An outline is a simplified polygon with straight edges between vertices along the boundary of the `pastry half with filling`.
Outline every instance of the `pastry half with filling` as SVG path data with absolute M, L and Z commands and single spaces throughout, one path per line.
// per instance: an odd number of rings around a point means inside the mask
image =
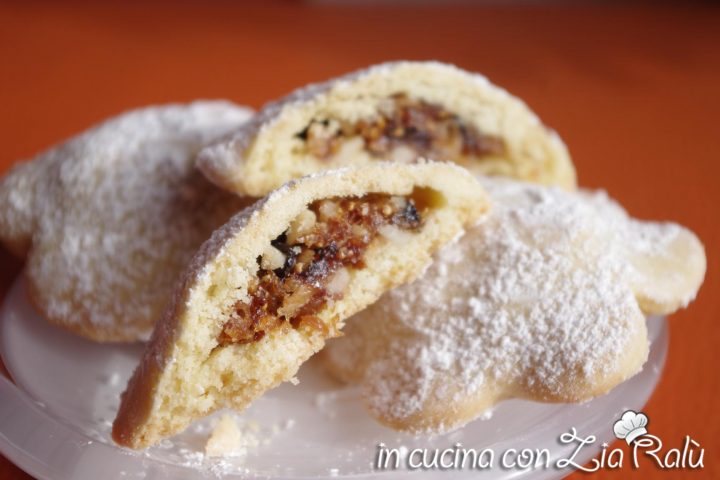
M 203 150 L 198 158 L 198 165 L 210 180 L 227 189 L 252 196 L 261 196 L 292 178 L 339 166 L 371 164 L 380 161 L 411 163 L 422 157 L 457 163 L 475 173 L 510 176 L 542 184 L 550 184 L 572 189 L 575 185 L 575 173 L 566 147 L 557 135 L 542 124 L 538 118 L 522 101 L 489 82 L 485 77 L 443 63 L 402 61 L 382 64 L 323 83 L 305 87 L 266 107 L 228 139 Z
M 133 448 L 143 448 L 182 430 L 194 419 L 226 406 L 241 410 L 268 389 L 294 377 L 300 365 L 323 346 L 326 339 L 339 335 L 344 320 L 376 300 L 386 290 L 416 278 L 429 263 L 433 252 L 462 232 L 465 226 L 474 222 L 489 208 L 484 191 L 472 174 L 452 164 L 432 163 L 399 165 L 387 164 L 330 171 L 288 183 L 240 214 L 213 234 L 196 255 L 163 319 L 157 325 L 140 365 L 130 380 L 112 429 L 115 442 Z

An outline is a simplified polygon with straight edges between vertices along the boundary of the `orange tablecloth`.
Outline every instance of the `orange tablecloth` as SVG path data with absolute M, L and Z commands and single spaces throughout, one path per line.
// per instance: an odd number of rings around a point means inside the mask
M 652 421 L 652 434 L 678 445 L 687 433 L 706 448 L 704 477 L 720 477 L 720 424 L 717 413 L 720 384 L 716 360 L 720 335 L 718 254 L 720 250 L 720 128 L 720 10 L 701 6 L 676 8 L 572 6 L 522 7 L 436 6 L 405 7 L 311 4 L 282 2 L 250 8 L 219 2 L 213 6 L 132 3 L 4 3 L 0 8 L 0 129 L 2 140 L 0 171 L 105 117 L 135 106 L 200 98 L 226 97 L 255 107 L 298 86 L 388 59 L 439 59 L 481 72 L 527 101 L 567 142 L 584 186 L 605 188 L 637 217 L 676 220 L 693 229 L 705 243 L 710 261 L 706 281 L 697 301 L 671 319 L 671 342 L 667 366 L 658 388 L 645 410 Z M 1 250 L 0 291 L 4 294 L 22 264 Z M 679 474 L 644 468 L 636 472 L 627 467 L 601 476 L 677 479 Z M 0 479 L 24 477 L 18 469 L 4 459 L 0 461 Z

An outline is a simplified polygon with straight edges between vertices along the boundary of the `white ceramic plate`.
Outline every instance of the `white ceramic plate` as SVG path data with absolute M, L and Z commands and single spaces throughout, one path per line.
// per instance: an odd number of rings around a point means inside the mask
M 196 423 L 188 431 L 140 454 L 114 445 L 109 434 L 119 397 L 142 351 L 142 344 L 126 346 L 94 344 L 45 323 L 28 304 L 23 283 L 18 279 L 8 295 L 0 315 L 2 357 L 16 384 L 0 376 L 0 449 L 5 456 L 31 474 L 42 479 L 156 479 L 241 478 L 315 478 L 345 476 L 356 478 L 409 476 L 427 478 L 477 477 L 478 471 L 467 468 L 453 471 L 382 471 L 373 468 L 379 442 L 394 448 L 448 448 L 460 442 L 464 448 L 491 449 L 499 454 L 511 448 L 549 449 L 552 459 L 570 456 L 574 446 L 559 444 L 558 437 L 574 427 L 581 436 L 596 435 L 595 448 L 585 448 L 575 460 L 583 463 L 599 453 L 602 441 L 612 441 L 612 423 L 628 408 L 640 410 L 654 389 L 661 372 L 667 350 L 668 335 L 665 318 L 650 318 L 651 357 L 642 372 L 604 396 L 582 405 L 551 405 L 512 400 L 500 404 L 489 419 L 475 421 L 456 432 L 442 436 L 414 438 L 380 426 L 365 413 L 357 389 L 340 385 L 327 378 L 313 360 L 301 368 L 299 385 L 286 384 L 268 393 L 237 417 L 249 442 L 246 455 L 215 460 L 202 455 L 213 418 Z M 560 478 L 570 472 L 554 468 L 525 470 L 495 468 L 482 474 L 482 478 Z

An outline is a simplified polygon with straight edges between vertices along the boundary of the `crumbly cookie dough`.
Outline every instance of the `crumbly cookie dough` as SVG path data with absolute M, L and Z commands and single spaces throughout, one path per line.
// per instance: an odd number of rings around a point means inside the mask
M 522 101 L 493 85 L 483 76 L 470 73 L 453 66 L 436 62 L 414 62 L 404 61 L 377 65 L 321 84 L 310 85 L 264 107 L 253 120 L 237 130 L 232 137 L 202 151 L 197 164 L 210 179 L 222 187 L 243 194 L 261 196 L 290 179 L 314 172 L 349 165 L 365 165 L 383 161 L 411 163 L 422 157 L 437 160 L 455 162 L 475 173 L 507 176 L 572 189 L 575 185 L 575 172 L 566 147 L 555 133 L 544 126 Z
M 415 279 L 430 261 L 433 252 L 479 218 L 489 207 L 482 187 L 472 175 L 453 164 L 431 163 L 401 165 L 387 164 L 325 172 L 289 183 L 237 216 L 213 234 L 196 255 L 162 320 L 158 323 L 144 356 L 125 390 L 112 432 L 116 443 L 134 448 L 143 448 L 184 429 L 192 420 L 224 407 L 240 410 L 267 390 L 294 378 L 300 365 L 323 346 L 326 339 L 339 335 L 344 319 L 369 305 L 388 289 Z

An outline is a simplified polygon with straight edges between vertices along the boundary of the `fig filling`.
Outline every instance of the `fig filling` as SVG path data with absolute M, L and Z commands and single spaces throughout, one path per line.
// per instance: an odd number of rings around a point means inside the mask
M 363 148 L 373 156 L 396 161 L 414 161 L 419 155 L 438 160 L 451 160 L 457 162 L 479 161 L 488 156 L 502 156 L 505 152 L 505 145 L 502 139 L 496 136 L 484 134 L 475 127 L 439 105 L 412 98 L 403 93 L 396 93 L 379 104 L 378 113 L 374 117 L 353 123 L 331 119 L 315 119 L 304 129 L 295 136 L 304 142 L 307 152 L 319 159 L 328 159 L 339 152 L 344 143 L 353 137 L 362 139 Z
M 306 327 L 326 331 L 325 323 L 315 315 L 330 301 L 339 300 L 350 280 L 350 270 L 363 268 L 365 253 L 374 240 L 380 236 L 398 239 L 403 233 L 416 232 L 422 227 L 428 204 L 421 188 L 409 196 L 393 196 L 385 194 L 370 194 L 357 198 L 338 197 L 314 202 L 293 221 L 288 229 L 274 240 L 257 260 L 259 268 L 255 282 L 248 288 L 249 301 L 240 301 L 235 304 L 218 338 L 220 345 L 255 342 L 263 338 L 268 331 L 285 326 L 296 328 Z

